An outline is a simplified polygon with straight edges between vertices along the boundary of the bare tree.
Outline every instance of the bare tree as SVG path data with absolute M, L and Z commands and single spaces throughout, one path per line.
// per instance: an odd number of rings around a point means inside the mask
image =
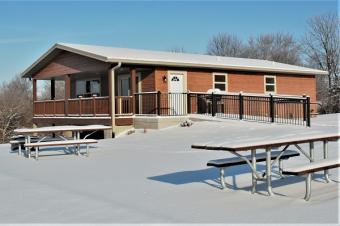
M 248 40 L 248 44 L 243 52 L 242 57 L 248 58 L 268 60 L 283 63 L 292 64 L 296 65 L 301 64 L 300 56 L 301 50 L 300 52 L 300 47 L 298 43 L 291 34 L 282 33 L 278 32 L 279 33 L 266 34 L 260 35 L 256 37 L 250 37 Z
M 32 93 L 31 82 L 18 76 L 17 76 L 9 82 L 6 82 L 0 85 L 0 143 L 8 142 L 9 137 L 13 135 L 13 129 L 23 126 L 30 126 L 32 117 Z
M 39 92 L 39 99 L 47 100 L 51 99 L 51 81 L 49 80 L 46 81 L 44 81 L 44 83 L 42 87 L 39 87 L 43 89 L 41 90 L 43 91 Z M 56 80 L 55 83 L 55 99 L 64 99 L 65 97 L 65 82 L 62 80 Z
M 335 13 L 330 13 L 319 16 L 316 16 L 308 20 L 308 29 L 303 40 L 304 53 L 305 53 L 307 58 L 307 62 L 312 66 L 319 68 L 319 69 L 328 71 L 328 87 L 331 88 L 333 84 L 338 84 L 339 70 L 340 50 L 339 27 L 339 19 Z
M 242 55 L 243 48 L 243 44 L 241 40 L 235 35 L 224 33 L 218 33 L 218 34 L 212 37 L 209 42 L 207 48 L 207 52 L 209 55 L 224 56 L 234 57 L 238 57 Z
M 340 72 L 339 66 L 340 56 L 339 19 L 336 13 L 328 13 L 318 16 L 316 16 L 308 20 L 308 30 L 305 35 L 302 42 L 303 43 L 304 53 L 306 57 L 306 61 L 309 66 L 318 68 L 322 70 L 328 71 L 327 83 L 324 78 L 320 77 L 317 80 L 318 97 L 322 105 L 321 111 L 325 113 L 340 112 L 339 102 L 340 96 L 339 71 Z

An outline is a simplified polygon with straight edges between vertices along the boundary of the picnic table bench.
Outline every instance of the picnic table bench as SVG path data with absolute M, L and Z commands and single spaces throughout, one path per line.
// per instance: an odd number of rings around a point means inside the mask
M 243 165 L 247 164 L 247 161 L 238 157 L 232 157 L 234 158 L 229 158 L 217 159 L 208 161 L 207 166 L 212 166 L 220 169 L 220 182 L 223 189 L 226 188 L 224 174 L 225 176 L 225 168 L 238 165 Z M 278 151 L 276 151 L 272 152 L 271 156 L 271 160 L 275 160 L 278 156 L 279 158 L 279 173 L 281 177 L 283 177 L 282 172 L 282 161 L 288 159 L 292 157 L 295 157 L 300 155 L 299 153 L 295 151 L 288 150 L 284 152 Z M 256 154 L 255 159 L 256 157 L 256 162 L 261 162 L 266 161 L 266 154 L 264 153 L 259 153 L 261 154 Z M 243 156 L 251 163 L 253 157 L 250 155 L 246 155 L 248 156 Z
M 312 173 L 316 172 L 330 169 L 340 167 L 340 161 L 339 157 L 334 159 L 329 159 L 319 160 L 315 162 L 294 167 L 285 169 L 282 173 L 287 175 L 291 175 L 300 176 L 307 175 L 305 180 L 306 184 L 306 190 L 304 199 L 307 201 L 310 199 L 311 195 L 311 189 Z
M 287 151 L 287 148 L 292 145 L 294 145 L 298 151 L 304 155 L 311 162 L 315 162 L 314 155 L 314 143 L 319 141 L 323 142 L 323 155 L 324 159 L 328 159 L 328 141 L 337 141 L 340 137 L 338 133 L 332 134 L 322 134 L 306 135 L 296 136 L 288 138 L 282 138 L 261 140 L 261 139 L 248 142 L 245 140 L 234 140 L 231 142 L 212 141 L 205 143 L 198 144 L 194 144 L 191 146 L 192 148 L 201 149 L 221 151 L 227 151 L 244 160 L 250 167 L 252 171 L 252 193 L 256 192 L 256 185 L 258 180 L 265 180 L 267 185 L 267 189 L 268 195 L 273 195 L 271 183 L 272 181 L 272 174 L 271 170 L 274 163 L 278 161 L 281 156 L 280 155 L 275 158 L 272 163 L 272 150 L 277 149 L 283 146 L 285 147 L 281 150 L 282 154 Z M 256 169 L 256 151 L 259 149 L 265 149 L 266 161 L 266 169 L 264 175 L 259 174 Z M 329 182 L 329 179 L 327 166 L 330 166 L 331 162 L 325 162 L 326 166 L 323 168 L 326 181 Z M 309 143 L 309 154 L 299 146 L 304 143 Z M 251 150 L 251 161 L 249 161 L 249 157 L 239 154 Z
M 66 146 L 77 145 L 86 144 L 86 153 L 88 157 L 89 155 L 89 149 L 88 145 L 91 144 L 96 143 L 99 141 L 92 139 L 84 139 L 80 140 L 70 140 L 60 141 L 42 142 L 25 144 L 25 147 L 32 148 L 30 147 L 35 147 L 35 159 L 37 160 L 39 156 L 39 149 L 40 147 L 55 146 Z M 79 156 L 80 152 L 80 149 L 78 148 L 76 152 Z M 30 153 L 30 148 L 29 151 Z
M 39 148 L 45 146 L 65 146 L 76 145 L 77 153 L 79 153 L 81 143 L 82 144 L 86 144 L 88 149 L 88 145 L 89 140 L 85 141 L 88 136 L 99 130 L 105 130 L 112 129 L 112 126 L 98 125 L 77 126 L 71 125 L 66 126 L 55 126 L 32 128 L 23 128 L 14 130 L 15 134 L 19 134 L 24 136 L 24 145 L 28 158 L 32 157 L 31 156 L 30 149 L 33 147 Z M 59 141 L 48 142 L 44 142 L 49 136 L 44 136 L 33 143 L 31 142 L 32 134 L 45 134 L 51 133 L 56 135 L 59 139 Z M 73 140 L 70 140 L 62 134 L 64 132 L 72 132 L 73 136 Z M 80 139 L 80 132 L 86 132 L 84 131 L 91 132 L 82 139 Z M 38 150 L 36 150 L 36 159 L 38 156 Z M 16 144 L 19 142 L 13 141 L 12 144 Z M 94 141 L 90 139 L 91 143 Z M 21 149 L 18 150 L 21 152 Z

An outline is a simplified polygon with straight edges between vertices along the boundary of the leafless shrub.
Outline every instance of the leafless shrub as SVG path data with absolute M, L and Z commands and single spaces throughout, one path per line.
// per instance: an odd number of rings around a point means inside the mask
M 32 92 L 31 83 L 27 79 L 23 79 L 19 76 L 15 76 L 11 81 L 2 83 L 0 86 L 0 143 L 6 143 L 13 134 L 13 129 L 24 126 L 30 126 L 32 118 Z

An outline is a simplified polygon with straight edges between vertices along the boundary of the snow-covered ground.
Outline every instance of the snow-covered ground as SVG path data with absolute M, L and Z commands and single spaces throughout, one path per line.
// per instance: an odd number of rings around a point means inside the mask
M 304 179 L 299 177 L 289 177 L 285 179 L 274 178 L 273 185 L 275 196 L 267 197 L 264 183 L 259 182 L 257 194 L 250 194 L 251 178 L 250 171 L 247 166 L 232 167 L 225 172 L 230 189 L 219 190 L 218 171 L 213 168 L 206 167 L 206 161 L 231 155 L 226 152 L 222 152 L 190 149 L 191 144 L 216 139 L 224 139 L 231 142 L 237 139 L 245 139 L 295 136 L 323 132 L 338 132 L 339 115 L 320 116 L 312 121 L 312 129 L 300 126 L 277 125 L 229 120 L 221 122 L 197 122 L 190 128 L 174 127 L 158 131 L 149 130 L 145 133 L 138 131 L 134 134 L 115 139 L 102 140 L 91 149 L 90 157 L 70 155 L 64 155 L 63 150 L 50 149 L 41 152 L 39 161 L 20 157 L 15 153 L 10 153 L 9 144 L 0 145 L 0 223 L 253 223 L 339 223 L 339 173 L 337 169 L 330 170 L 332 182 L 327 185 L 322 179 L 322 172 L 317 173 L 312 184 L 312 199 L 307 203 L 303 198 L 305 190 Z M 304 156 L 287 160 L 285 166 L 308 162 Z M 339 150 L 338 142 L 331 142 L 330 147 L 330 157 L 337 157 Z M 322 143 L 316 143 L 316 154 L 319 159 L 322 154 Z M 258 168 L 264 171 L 264 163 L 260 163 Z

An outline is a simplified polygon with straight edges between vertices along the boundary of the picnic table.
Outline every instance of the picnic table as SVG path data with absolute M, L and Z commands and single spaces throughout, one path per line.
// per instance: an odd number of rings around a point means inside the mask
M 57 136 L 62 140 L 68 141 L 67 140 L 69 139 L 62 135 L 63 132 L 72 132 L 73 136 L 73 140 L 81 141 L 80 140 L 80 133 L 83 132 L 88 131 L 89 133 L 83 138 L 85 139 L 92 134 L 97 131 L 101 130 L 105 130 L 112 129 L 112 126 L 96 125 L 79 126 L 71 125 L 67 125 L 65 126 L 51 126 L 47 127 L 29 128 L 22 128 L 14 130 L 14 133 L 23 135 L 25 137 L 24 142 L 25 147 L 26 151 L 28 151 L 28 158 L 32 157 L 31 156 L 29 151 L 28 150 L 31 142 L 31 135 L 34 134 L 58 134 L 55 136 Z M 48 136 L 44 136 L 38 140 L 37 143 L 39 143 L 45 140 Z M 77 146 L 78 151 L 79 153 L 80 146 L 80 142 Z
M 271 153 L 273 149 L 279 149 L 280 147 L 284 147 L 281 151 L 282 155 L 290 145 L 294 145 L 300 153 L 301 152 L 310 162 L 314 162 L 314 143 L 319 141 L 323 142 L 323 155 L 324 159 L 328 159 L 328 141 L 336 141 L 340 138 L 340 134 L 336 133 L 331 134 L 322 134 L 304 135 L 287 138 L 281 138 L 261 140 L 261 139 L 249 141 L 243 139 L 241 140 L 234 140 L 229 142 L 221 141 L 209 141 L 211 142 L 193 144 L 191 147 L 195 149 L 201 149 L 221 151 L 227 151 L 245 160 L 250 167 L 252 171 L 252 191 L 256 191 L 256 180 L 265 180 L 267 185 L 267 191 L 269 195 L 273 195 L 271 183 L 272 181 L 272 174 L 271 170 L 273 165 L 278 161 L 281 156 L 280 154 L 275 160 L 271 161 Z M 265 174 L 261 175 L 256 169 L 256 151 L 259 149 L 265 149 L 266 157 L 266 169 Z M 246 152 L 247 151 L 251 151 L 251 155 L 252 157 L 251 161 L 240 153 Z M 304 150 L 300 145 L 304 143 L 309 143 L 309 153 Z M 327 182 L 329 182 L 328 173 L 327 169 L 324 171 L 325 177 Z

